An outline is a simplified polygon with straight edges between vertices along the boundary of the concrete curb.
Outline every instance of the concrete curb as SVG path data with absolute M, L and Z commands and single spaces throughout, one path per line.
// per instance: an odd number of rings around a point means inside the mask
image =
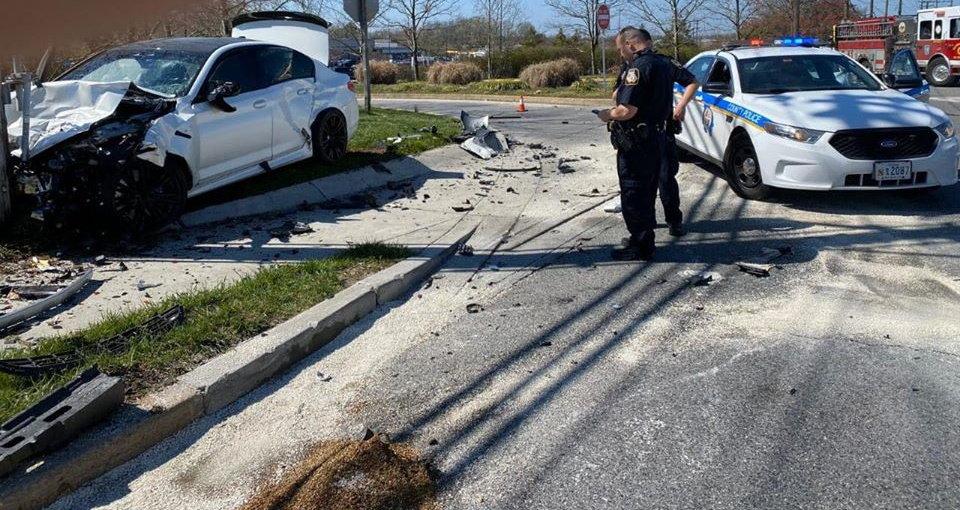
M 378 306 L 396 299 L 412 291 L 426 278 L 433 273 L 473 235 L 477 227 L 473 226 L 466 232 L 448 234 L 417 254 L 365 279 L 264 333 L 209 361 L 181 377 L 173 384 L 114 415 L 105 423 L 85 434 L 59 452 L 32 461 L 30 467 L 22 466 L 0 483 L 0 509 L 37 509 L 53 503 L 56 499 L 133 458 L 202 417 L 226 406 L 336 338 L 345 329 L 371 312 Z
M 456 95 L 448 94 L 414 93 L 384 93 L 373 95 L 373 99 L 417 99 L 440 100 L 456 102 L 473 101 L 498 102 L 515 104 L 519 101 L 520 95 L 495 95 L 473 94 L 460 94 Z M 610 98 L 573 98 L 523 95 L 526 104 L 538 104 L 572 106 L 610 106 Z

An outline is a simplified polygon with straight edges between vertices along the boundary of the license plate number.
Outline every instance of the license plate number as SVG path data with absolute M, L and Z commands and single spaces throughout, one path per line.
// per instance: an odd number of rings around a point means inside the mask
M 898 161 L 894 162 L 877 162 L 874 167 L 875 173 L 875 177 L 877 181 L 901 180 L 911 179 L 912 175 L 912 162 L 908 161 Z

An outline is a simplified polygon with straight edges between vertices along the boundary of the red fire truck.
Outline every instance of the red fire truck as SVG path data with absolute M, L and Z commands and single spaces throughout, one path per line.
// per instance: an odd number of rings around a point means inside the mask
M 960 74 L 960 6 L 944 5 L 953 2 L 933 1 L 922 2 L 916 16 L 892 16 L 871 18 L 842 23 L 834 27 L 834 41 L 838 50 L 848 55 L 879 75 L 887 73 L 895 62 L 895 56 L 909 52 L 918 67 L 932 85 L 939 86 L 953 85 Z

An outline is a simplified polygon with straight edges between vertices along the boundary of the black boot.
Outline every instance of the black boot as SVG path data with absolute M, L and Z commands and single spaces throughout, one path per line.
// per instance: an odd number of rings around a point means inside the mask
M 638 239 L 632 236 L 625 247 L 612 250 L 611 257 L 617 261 L 649 261 L 654 258 L 655 250 L 655 242 L 653 232 L 647 232 Z
M 682 223 L 677 223 L 675 224 L 669 224 L 669 234 L 674 237 L 684 237 L 687 233 Z

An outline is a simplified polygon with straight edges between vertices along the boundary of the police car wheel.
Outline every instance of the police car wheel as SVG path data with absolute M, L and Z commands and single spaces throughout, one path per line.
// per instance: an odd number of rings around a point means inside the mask
M 754 148 L 748 136 L 740 135 L 733 140 L 730 154 L 727 159 L 726 170 L 728 180 L 733 190 L 741 197 L 760 201 L 770 195 L 771 188 L 763 183 L 758 159 Z
M 951 73 L 949 65 L 945 59 L 938 57 L 930 62 L 926 70 L 927 80 L 932 84 L 939 87 L 950 86 L 954 84 L 956 80 L 956 76 L 951 75 Z

